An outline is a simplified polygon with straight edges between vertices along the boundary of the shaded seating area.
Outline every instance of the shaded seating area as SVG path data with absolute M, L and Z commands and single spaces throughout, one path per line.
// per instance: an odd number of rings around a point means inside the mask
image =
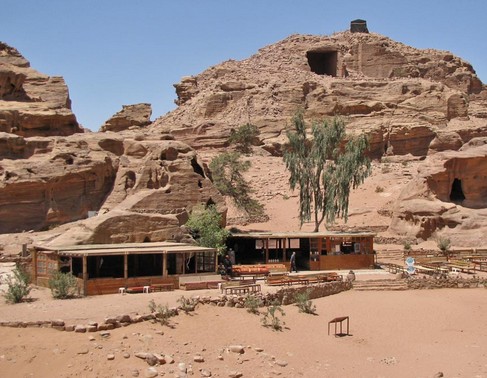
M 217 253 L 215 249 L 174 242 L 149 242 L 143 243 L 105 244 L 62 246 L 57 246 L 37 245 L 33 254 L 31 270 L 34 283 L 41 286 L 48 286 L 48 282 L 53 272 L 60 271 L 65 273 L 70 272 L 77 278 L 80 292 L 84 295 L 91 295 L 108 294 L 120 292 L 127 293 L 138 293 L 171 290 L 179 287 L 179 278 L 186 275 L 194 275 L 215 274 L 217 265 Z

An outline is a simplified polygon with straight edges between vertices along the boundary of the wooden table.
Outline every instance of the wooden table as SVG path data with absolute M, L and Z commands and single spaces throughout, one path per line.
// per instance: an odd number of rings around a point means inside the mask
M 330 333 L 330 326 L 333 322 L 335 325 L 335 336 L 337 336 L 337 325 L 339 322 L 340 326 L 340 335 L 343 335 L 342 325 L 345 320 L 347 321 L 347 333 L 344 335 L 349 335 L 349 316 L 343 316 L 341 317 L 337 317 L 333 319 L 328 322 L 328 336 Z

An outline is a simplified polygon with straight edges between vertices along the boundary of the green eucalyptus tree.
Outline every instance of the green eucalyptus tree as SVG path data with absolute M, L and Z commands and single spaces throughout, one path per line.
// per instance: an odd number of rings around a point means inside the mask
M 329 124 L 327 121 L 313 122 L 310 137 L 308 137 L 307 126 L 302 113 L 298 111 L 293 118 L 293 129 L 287 131 L 288 143 L 283 156 L 286 166 L 290 173 L 290 186 L 293 190 L 299 187 L 299 215 L 301 224 L 311 221 L 311 216 L 313 215 L 316 233 L 324 220 L 328 224 L 333 223 L 337 217 L 343 217 L 347 222 L 350 191 L 360 185 L 370 173 L 370 160 L 365 154 L 369 146 L 367 138 L 364 134 L 354 137 L 346 137 L 345 125 L 341 119 L 336 117 Z

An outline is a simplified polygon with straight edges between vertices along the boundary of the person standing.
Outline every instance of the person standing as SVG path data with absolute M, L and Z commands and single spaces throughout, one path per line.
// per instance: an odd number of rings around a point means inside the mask
M 229 255 L 226 255 L 223 261 L 223 266 L 224 264 L 226 274 L 228 278 L 232 277 L 233 273 L 232 268 L 232 262 Z
M 292 254 L 290 260 L 290 272 L 292 273 L 293 269 L 297 274 L 296 261 L 296 252 L 292 252 Z

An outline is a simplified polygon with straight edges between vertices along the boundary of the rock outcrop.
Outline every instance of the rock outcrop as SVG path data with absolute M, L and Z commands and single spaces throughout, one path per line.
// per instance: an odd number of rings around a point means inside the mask
M 261 143 L 267 151 L 279 156 L 286 140 L 283 132 L 297 109 L 304 109 L 307 119 L 321 119 L 338 115 L 345 117 L 350 133 L 365 132 L 370 136 L 373 157 L 380 157 L 386 152 L 402 155 L 410 153 L 416 156 L 426 155 L 431 149 L 458 148 L 459 144 L 442 142 L 457 122 L 462 122 L 462 143 L 469 140 L 469 132 L 487 133 L 487 121 L 467 122 L 471 119 L 485 116 L 479 110 L 469 111 L 469 106 L 484 88 L 470 64 L 446 51 L 418 50 L 373 33 L 359 33 L 343 32 L 328 36 L 293 35 L 275 44 L 261 49 L 257 54 L 243 61 L 227 61 L 192 77 L 184 77 L 176 87 L 178 108 L 155 121 L 152 130 L 167 132 L 196 148 L 224 147 L 231 130 L 249 122 L 259 127 Z
M 110 131 L 117 132 L 130 129 L 136 129 L 148 126 L 151 122 L 150 118 L 152 113 L 151 105 L 146 103 L 140 103 L 142 104 L 127 105 L 123 105 L 123 109 L 114 115 L 101 127 L 100 131 Z
M 0 131 L 26 137 L 43 136 L 66 136 L 75 133 L 83 132 L 71 110 L 71 102 L 66 84 L 62 77 L 50 76 L 42 74 L 30 67 L 30 63 L 14 48 L 0 42 Z
M 85 242 L 102 243 L 151 240 L 155 241 L 182 238 L 180 228 L 188 218 L 188 213 L 194 205 L 202 203 L 215 203 L 224 216 L 226 212 L 223 199 L 207 176 L 206 168 L 199 160 L 194 150 L 182 143 L 170 140 L 146 141 L 99 133 L 89 133 L 67 137 L 14 139 L 19 148 L 9 148 L 10 158 L 0 161 L 0 234 L 30 230 L 45 230 L 61 224 L 91 217 L 78 225 L 71 224 L 63 233 L 71 242 Z M 12 139 L 8 135 L 4 138 L 8 142 Z
M 487 180 L 487 146 L 484 139 L 472 140 L 472 145 L 466 145 L 459 151 L 446 151 L 429 156 L 420 168 L 417 176 L 404 188 L 397 201 L 390 228 L 392 232 L 413 239 L 417 238 L 425 240 L 446 234 L 452 241 L 453 245 L 461 245 L 465 247 L 473 247 L 487 244 Z

